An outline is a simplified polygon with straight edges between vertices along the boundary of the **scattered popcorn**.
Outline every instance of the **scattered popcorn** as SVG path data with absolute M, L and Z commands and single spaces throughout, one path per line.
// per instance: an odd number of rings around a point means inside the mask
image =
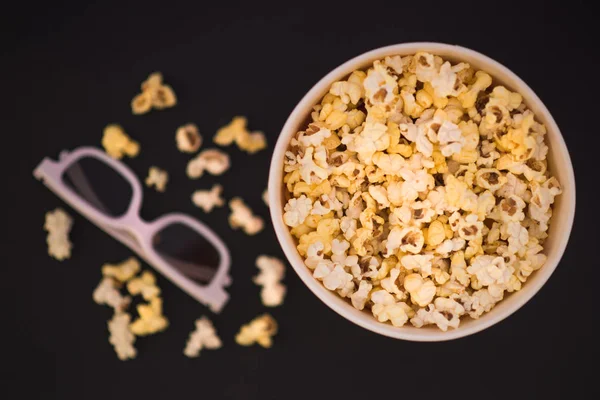
M 150 300 L 150 304 L 139 304 L 137 307 L 139 318 L 129 325 L 131 332 L 138 336 L 143 336 L 157 333 L 164 330 L 168 327 L 168 321 L 162 314 L 162 300 L 158 297 L 154 297 Z
M 104 264 L 102 267 L 102 275 L 105 277 L 109 277 L 113 278 L 122 283 L 124 283 L 132 279 L 141 269 L 141 264 L 135 257 L 131 257 L 119 264 L 111 265 L 113 264 Z
M 112 319 L 108 323 L 108 329 L 110 334 L 109 341 L 112 344 L 117 355 L 120 360 L 132 359 L 136 357 L 137 351 L 133 345 L 136 338 L 129 328 L 130 320 L 130 315 L 122 312 L 115 312 Z
M 51 256 L 60 261 L 70 258 L 72 246 L 68 236 L 73 224 L 72 218 L 61 208 L 57 208 L 53 211 L 47 212 L 45 216 L 45 221 L 44 228 L 48 233 L 47 237 L 48 253 Z
M 185 153 L 195 153 L 201 146 L 202 142 L 202 138 L 196 125 L 191 123 L 179 127 L 176 132 L 176 142 L 178 150 Z
M 229 224 L 234 229 L 242 228 L 247 235 L 254 235 L 258 233 L 263 229 L 264 225 L 262 218 L 253 215 L 252 210 L 245 204 L 241 198 L 235 197 L 229 203 L 231 213 L 229 217 Z
M 154 166 L 149 168 L 149 173 L 144 183 L 149 187 L 154 186 L 158 192 L 163 192 L 166 190 L 166 186 L 168 181 L 168 175 L 167 171 L 166 171 Z
M 286 287 L 281 282 L 285 274 L 285 267 L 282 261 L 276 258 L 262 255 L 256 259 L 256 265 L 260 272 L 260 273 L 252 279 L 256 284 L 262 286 L 261 293 L 261 298 L 263 305 L 270 307 L 278 306 L 282 304 L 286 293 Z
M 122 296 L 119 290 L 119 284 L 113 278 L 105 277 L 96 288 L 93 293 L 93 299 L 97 304 L 110 306 L 116 311 L 124 311 L 129 306 L 131 299 L 126 296 Z
M 211 321 L 207 317 L 203 317 L 196 320 L 195 323 L 196 328 L 190 335 L 183 353 L 188 357 L 193 358 L 200 356 L 200 352 L 203 348 L 215 350 L 222 347 L 222 343 L 220 339 L 217 335 L 216 331 Z
M 235 336 L 235 342 L 243 346 L 249 346 L 256 343 L 265 348 L 270 348 L 272 345 L 272 337 L 276 334 L 278 329 L 277 322 L 268 314 L 264 314 L 254 319 L 248 324 L 242 326 L 239 333 Z
M 266 206 L 269 206 L 269 202 L 268 189 L 265 189 L 262 194 L 262 199 Z
M 189 162 L 187 166 L 187 176 L 193 179 L 200 178 L 204 173 L 206 171 L 213 175 L 222 175 L 230 166 L 230 160 L 227 154 L 216 149 L 208 149 L 201 152 L 198 156 L 191 160 Z
M 314 106 L 309 120 L 290 141 L 284 160 L 285 199 L 283 220 L 298 243 L 297 249 L 305 264 L 326 289 L 334 291 L 357 309 L 370 311 L 377 320 L 401 327 L 410 319 L 412 326 L 436 325 L 440 330 L 456 329 L 465 316 L 476 318 L 489 311 L 510 292 L 518 291 L 530 276 L 545 263 L 544 242 L 547 237 L 555 197 L 563 193 L 560 185 L 548 169 L 546 129 L 524 103 L 521 95 L 495 83 L 493 77 L 464 63 L 453 63 L 433 54 L 420 52 L 409 56 L 389 56 L 332 84 L 319 103 Z
M 247 123 L 247 119 L 245 117 L 237 116 L 227 125 L 219 129 L 213 139 L 214 143 L 221 146 L 228 146 L 235 142 L 240 149 L 246 151 L 251 154 L 255 153 L 267 147 L 265 135 L 261 131 L 249 132 L 246 127 Z
M 150 75 L 147 80 L 142 83 L 141 87 L 142 93 L 135 96 L 131 103 L 132 110 L 133 114 L 143 114 L 148 112 L 151 108 L 160 109 L 169 108 L 176 105 L 177 101 L 174 91 L 170 86 L 163 84 L 163 78 L 161 72 L 155 72 Z
M 121 126 L 114 124 L 105 126 L 102 141 L 102 145 L 108 155 L 116 159 L 121 159 L 125 154 L 129 157 L 135 157 L 139 154 L 140 147 L 138 143 L 130 139 L 130 137 L 126 134 Z
M 220 184 L 216 184 L 209 190 L 198 190 L 193 193 L 192 198 L 192 202 L 197 206 L 203 209 L 207 213 L 211 212 L 214 207 L 220 207 L 224 205 L 224 200 L 221 196 L 223 188 Z
M 148 301 L 159 296 L 161 292 L 156 283 L 156 279 L 154 275 L 149 271 L 144 271 L 141 276 L 130 280 L 127 284 L 127 289 L 130 295 L 136 295 L 141 294 L 144 299 Z

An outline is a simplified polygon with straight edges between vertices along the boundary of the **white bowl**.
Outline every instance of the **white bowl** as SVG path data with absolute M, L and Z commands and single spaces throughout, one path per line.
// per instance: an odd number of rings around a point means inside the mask
M 529 86 L 507 68 L 492 59 L 477 52 L 459 46 L 436 43 L 408 43 L 384 47 L 367 52 L 344 63 L 326 75 L 305 95 L 292 112 L 280 133 L 271 162 L 268 188 L 271 217 L 277 237 L 290 263 L 302 280 L 314 294 L 333 310 L 347 319 L 362 327 L 377 333 L 394 338 L 415 341 L 440 341 L 454 339 L 472 334 L 496 324 L 520 308 L 538 292 L 556 268 L 565 250 L 571 230 L 575 211 L 575 180 L 569 153 L 559 129 L 547 108 Z M 548 238 L 545 243 L 544 252 L 548 257 L 544 266 L 530 277 L 519 292 L 508 295 L 489 312 L 477 319 L 465 318 L 457 329 L 450 329 L 446 333 L 434 327 L 415 328 L 411 326 L 395 327 L 387 323 L 378 322 L 370 313 L 357 310 L 348 302 L 326 288 L 312 276 L 296 249 L 296 242 L 283 222 L 283 166 L 284 154 L 293 135 L 302 129 L 310 114 L 313 105 L 317 104 L 333 82 L 343 79 L 353 71 L 367 67 L 374 61 L 392 55 L 410 55 L 420 51 L 426 51 L 455 62 L 463 61 L 490 74 L 494 79 L 494 84 L 500 83 L 521 94 L 526 104 L 535 114 L 537 120 L 545 124 L 548 132 L 546 141 L 549 146 L 548 162 L 550 171 L 559 181 L 563 189 L 554 206 Z

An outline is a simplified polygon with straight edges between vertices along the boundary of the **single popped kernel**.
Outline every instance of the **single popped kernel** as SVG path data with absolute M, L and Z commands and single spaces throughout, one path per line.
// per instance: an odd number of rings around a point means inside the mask
M 136 338 L 129 328 L 130 320 L 131 316 L 129 314 L 121 312 L 115 312 L 112 319 L 108 323 L 108 329 L 110 334 L 109 341 L 112 344 L 117 355 L 120 360 L 132 359 L 136 357 L 137 351 L 133 345 Z
M 202 143 L 202 138 L 196 125 L 194 124 L 190 123 L 179 127 L 176 132 L 176 144 L 179 151 L 187 153 L 193 153 L 197 151 L 201 147 Z
M 209 190 L 198 190 L 193 193 L 192 198 L 192 202 L 197 206 L 203 209 L 207 213 L 211 212 L 214 207 L 220 207 L 224 205 L 224 199 L 221 197 L 223 188 L 220 184 L 216 184 Z
M 216 149 L 208 149 L 201 152 L 198 156 L 191 160 L 189 162 L 187 166 L 187 175 L 192 179 L 200 178 L 204 173 L 206 171 L 213 175 L 222 175 L 230 166 L 230 160 L 227 154 Z
M 145 181 L 146 186 L 150 187 L 154 186 L 158 192 L 163 192 L 166 190 L 166 186 L 169 178 L 168 172 L 159 168 L 160 167 L 151 166 L 148 175 Z
M 119 264 L 104 264 L 102 267 L 102 275 L 106 277 L 111 277 L 117 280 L 122 283 L 124 283 L 132 279 L 141 269 L 141 264 L 135 257 L 131 257 Z
M 129 280 L 127 284 L 127 289 L 130 295 L 136 295 L 141 294 L 144 299 L 148 301 L 154 298 L 159 296 L 161 292 L 159 287 L 156 284 L 156 279 L 154 275 L 149 271 L 144 271 L 139 277 Z
M 408 56 L 390 55 L 362 70 L 353 71 L 346 79 L 334 82 L 290 141 L 284 156 L 284 190 L 283 221 L 297 240 L 297 250 L 315 279 L 360 310 L 369 310 L 378 321 L 402 327 L 410 320 L 414 327 L 433 325 L 444 331 L 457 328 L 465 316 L 476 318 L 489 311 L 508 293 L 520 290 L 530 276 L 544 265 L 546 258 L 543 252 L 556 197 L 563 192 L 559 182 L 550 174 L 545 127 L 523 101 L 522 96 L 496 83 L 492 76 L 465 63 L 454 63 L 432 53 L 420 52 Z
M 138 155 L 140 148 L 139 144 L 128 136 L 120 125 L 113 124 L 106 126 L 103 132 L 102 145 L 108 155 L 116 159 L 121 159 L 125 154 L 129 157 L 135 157 Z
M 249 346 L 256 343 L 265 348 L 270 348 L 272 345 L 272 337 L 277 333 L 278 327 L 277 322 L 268 314 L 264 314 L 254 319 L 249 323 L 241 327 L 240 331 L 235 338 L 235 342 L 243 346 Z
M 242 228 L 247 235 L 254 235 L 260 232 L 264 228 L 264 223 L 261 217 L 253 215 L 252 210 L 245 204 L 241 198 L 235 197 L 229 203 L 231 213 L 229 217 L 229 224 L 234 229 Z
M 142 93 L 135 96 L 131 103 L 132 110 L 133 114 L 144 114 L 151 110 L 151 108 L 162 109 L 172 107 L 176 105 L 177 101 L 174 91 L 170 86 L 163 84 L 163 78 L 161 72 L 154 72 L 141 85 Z
M 219 129 L 213 139 L 214 143 L 221 146 L 228 146 L 235 142 L 241 150 L 246 151 L 251 154 L 255 153 L 267 147 L 265 135 L 261 131 L 251 132 L 247 131 L 247 120 L 245 117 L 237 116 L 227 125 Z
M 51 256 L 60 261 L 70 258 L 72 246 L 68 236 L 73 224 L 73 220 L 62 208 L 58 208 L 51 212 L 47 212 L 45 216 L 45 221 L 44 228 L 48 233 L 47 237 L 48 253 Z
M 262 199 L 266 206 L 269 206 L 269 202 L 268 189 L 265 189 L 262 194 Z
M 150 300 L 150 304 L 139 304 L 137 307 L 139 318 L 130 324 L 130 328 L 131 332 L 138 336 L 143 336 L 153 334 L 165 330 L 168 326 L 168 321 L 162 314 L 162 299 L 158 297 L 154 297 Z
M 212 323 L 208 318 L 203 316 L 203 317 L 195 321 L 195 330 L 191 332 L 183 353 L 188 357 L 193 358 L 200 356 L 200 352 L 203 348 L 214 350 L 222 347 L 222 343 L 220 339 L 217 335 L 216 331 Z
M 286 292 L 286 287 L 281 282 L 285 274 L 285 267 L 282 261 L 276 258 L 262 255 L 256 259 L 256 266 L 261 272 L 252 279 L 258 285 L 262 286 L 261 293 L 261 299 L 264 306 L 271 307 L 282 305 Z

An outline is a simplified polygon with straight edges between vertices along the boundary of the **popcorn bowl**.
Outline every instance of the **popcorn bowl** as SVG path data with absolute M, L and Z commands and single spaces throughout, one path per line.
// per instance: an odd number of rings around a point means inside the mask
M 441 341 L 459 338 L 481 331 L 501 321 L 519 309 L 539 291 L 556 268 L 566 248 L 573 222 L 575 210 L 575 182 L 573 169 L 569 154 L 560 130 L 547 108 L 529 86 L 507 68 L 483 54 L 455 45 L 422 42 L 393 45 L 369 51 L 344 63 L 329 73 L 313 86 L 297 105 L 288 118 L 279 136 L 271 162 L 268 187 L 271 219 L 278 239 L 291 265 L 302 280 L 315 295 L 338 314 L 358 325 L 379 334 L 394 338 L 415 341 Z M 297 242 L 290 233 L 283 221 L 283 209 L 285 202 L 283 180 L 284 155 L 293 136 L 307 124 L 313 105 L 317 104 L 328 91 L 332 83 L 346 77 L 354 70 L 366 68 L 375 60 L 394 55 L 410 55 L 420 51 L 425 51 L 442 57 L 454 63 L 463 61 L 490 74 L 494 80 L 494 84 L 501 84 L 521 94 L 525 103 L 536 115 L 536 119 L 547 126 L 548 169 L 560 182 L 563 192 L 556 200 L 544 249 L 548 259 L 542 268 L 531 275 L 520 291 L 508 294 L 492 309 L 477 319 L 466 317 L 461 319 L 460 327 L 443 332 L 434 325 L 418 328 L 408 325 L 397 327 L 377 321 L 368 311 L 358 311 L 346 300 L 324 287 L 322 283 L 312 276 L 312 271 L 306 266 L 296 248 Z

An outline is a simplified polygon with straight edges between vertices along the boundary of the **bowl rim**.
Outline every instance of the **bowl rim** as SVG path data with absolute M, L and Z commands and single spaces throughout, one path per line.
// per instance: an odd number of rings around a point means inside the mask
M 486 55 L 461 46 L 432 42 L 410 42 L 381 47 L 366 52 L 354 57 L 335 68 L 318 81 L 301 99 L 290 114 L 279 135 L 274 150 L 269 171 L 268 192 L 270 215 L 277 238 L 290 264 L 304 283 L 323 303 L 348 320 L 368 330 L 392 338 L 413 341 L 446 341 L 474 334 L 492 326 L 506 318 L 518 310 L 538 292 L 555 270 L 565 251 L 573 224 L 575 209 L 575 180 L 573 168 L 569 153 L 562 134 L 550 112 L 534 91 L 520 78 L 508 68 Z M 524 286 L 518 299 L 512 306 L 501 311 L 495 308 L 488 313 L 486 317 L 474 320 L 468 325 L 446 331 L 415 328 L 411 326 L 395 327 L 390 324 L 378 322 L 372 315 L 356 309 L 344 299 L 324 287 L 318 280 L 314 278 L 298 253 L 288 227 L 283 222 L 282 190 L 284 154 L 300 120 L 304 120 L 315 103 L 316 96 L 322 96 L 331 83 L 342 78 L 371 60 L 379 59 L 388 55 L 416 53 L 418 51 L 455 53 L 458 60 L 462 57 L 476 59 L 478 63 L 499 71 L 513 81 L 516 90 L 526 98 L 529 108 L 536 108 L 536 116 L 540 117 L 541 113 L 548 132 L 556 132 L 551 144 L 565 160 L 566 174 L 571 190 L 560 195 L 564 204 L 562 212 L 568 213 L 566 223 L 560 232 L 556 255 L 552 260 L 548 259 L 544 267 L 536 272 L 540 277 Z M 564 181 L 560 183 L 563 187 L 567 186 Z

